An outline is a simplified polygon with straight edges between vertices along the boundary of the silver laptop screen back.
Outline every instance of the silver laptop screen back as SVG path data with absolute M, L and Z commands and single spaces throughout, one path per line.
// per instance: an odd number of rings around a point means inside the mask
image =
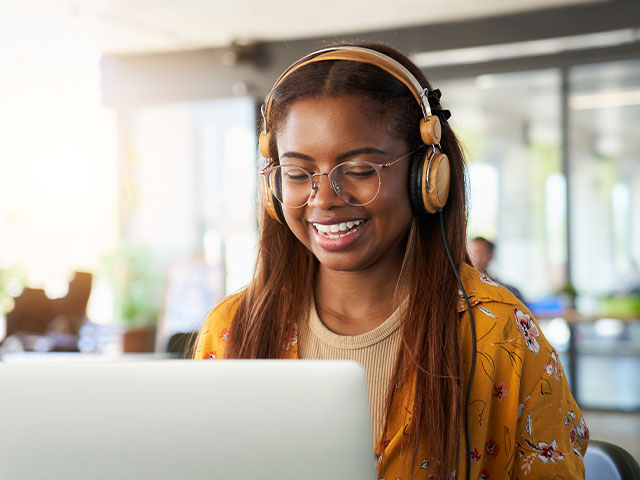
M 0 363 L 0 463 L 4 477 L 15 479 L 51 478 L 70 479 L 234 479 L 328 479 L 371 480 L 376 477 L 364 371 L 357 363 L 336 361 L 247 360 L 237 361 L 174 361 L 112 362 Z

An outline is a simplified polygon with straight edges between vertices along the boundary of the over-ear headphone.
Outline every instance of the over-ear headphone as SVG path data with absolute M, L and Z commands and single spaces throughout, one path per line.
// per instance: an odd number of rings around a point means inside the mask
M 276 163 L 270 151 L 271 140 L 268 125 L 268 121 L 273 99 L 273 93 L 282 81 L 298 69 L 315 62 L 334 60 L 344 60 L 370 64 L 381 68 L 406 86 L 419 104 L 423 114 L 419 127 L 422 140 L 427 149 L 420 149 L 419 154 L 411 159 L 409 178 L 409 196 L 415 212 L 425 211 L 429 213 L 434 213 L 445 205 L 449 194 L 450 176 L 448 156 L 440 151 L 441 129 L 440 118 L 432 112 L 429 102 L 430 96 L 439 99 L 439 91 L 430 92 L 420 84 L 419 80 L 402 64 L 389 56 L 372 49 L 356 46 L 338 46 L 318 50 L 300 59 L 283 72 L 274 85 L 262 108 L 263 122 L 264 127 L 259 138 L 259 149 L 263 158 L 262 171 Z M 263 199 L 265 208 L 270 217 L 283 224 L 285 223 L 281 207 L 269 190 L 266 177 L 263 177 Z

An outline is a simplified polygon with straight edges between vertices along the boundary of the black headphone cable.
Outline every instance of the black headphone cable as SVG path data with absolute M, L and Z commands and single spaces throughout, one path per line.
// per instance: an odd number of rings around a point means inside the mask
M 472 343 L 472 353 L 471 368 L 467 387 L 465 407 L 465 432 L 466 454 L 465 465 L 466 463 L 466 480 L 470 480 L 470 451 L 471 453 L 470 444 L 469 413 L 470 405 L 470 398 L 471 388 L 475 370 L 477 350 L 475 324 L 472 309 L 469 298 L 459 275 L 446 238 L 444 222 L 443 217 L 442 208 L 438 208 L 441 230 L 444 246 L 454 273 L 463 295 L 467 306 L 467 310 L 469 314 L 469 320 L 471 329 Z

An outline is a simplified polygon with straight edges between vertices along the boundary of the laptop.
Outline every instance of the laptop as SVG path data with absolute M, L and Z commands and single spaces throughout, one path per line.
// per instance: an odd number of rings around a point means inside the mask
M 347 361 L 275 360 L 230 360 L 218 361 L 154 360 L 130 362 L 0 362 L 0 477 L 17 480 L 28 479 L 217 479 L 224 480 L 317 479 L 374 480 L 376 474 L 364 370 L 359 364 Z

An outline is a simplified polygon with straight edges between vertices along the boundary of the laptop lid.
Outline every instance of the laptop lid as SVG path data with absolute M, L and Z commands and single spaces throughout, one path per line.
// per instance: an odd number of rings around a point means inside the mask
M 158 360 L 133 362 L 56 362 L 0 363 L 0 473 L 3 478 L 20 479 L 50 478 L 57 479 L 252 479 L 327 479 L 372 480 L 376 476 L 364 370 L 358 363 L 343 361 L 239 360 L 203 361 Z

